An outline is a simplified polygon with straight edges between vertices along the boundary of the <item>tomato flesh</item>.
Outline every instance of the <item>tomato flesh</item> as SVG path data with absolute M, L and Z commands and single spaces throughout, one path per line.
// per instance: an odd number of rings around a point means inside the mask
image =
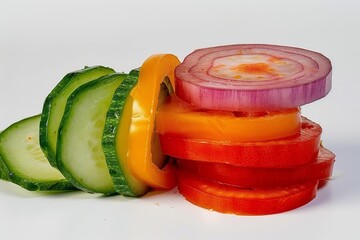
M 239 167 L 228 164 L 207 162 L 195 161 L 179 159 L 178 161 L 178 167 L 187 171 L 199 177 L 225 184 L 242 187 L 281 187 L 298 184 L 312 180 L 325 180 L 331 177 L 333 166 L 335 159 L 335 155 L 331 152 L 323 147 L 320 147 L 319 154 L 316 162 L 297 167 L 287 168 L 261 168 Z
M 213 141 L 202 139 L 196 139 L 176 137 L 165 135 L 159 135 L 162 151 L 163 153 L 176 158 L 208 162 L 228 163 L 236 166 L 274 168 L 293 167 L 311 163 L 316 161 L 318 154 L 322 129 L 319 125 L 305 118 L 302 118 L 301 129 L 300 135 L 288 138 L 270 141 L 252 142 Z
M 195 176 L 188 172 L 180 170 L 177 171 L 178 181 L 178 188 L 180 193 L 190 202 L 200 207 L 223 213 L 229 213 L 241 215 L 262 215 L 280 213 L 294 209 L 304 205 L 312 200 L 316 195 L 318 181 L 311 181 L 303 184 L 290 186 L 281 188 L 242 188 L 221 184 Z

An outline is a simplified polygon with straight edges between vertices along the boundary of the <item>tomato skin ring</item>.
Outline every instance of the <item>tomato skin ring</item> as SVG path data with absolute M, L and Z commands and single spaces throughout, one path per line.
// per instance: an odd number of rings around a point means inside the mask
M 257 113 L 257 115 L 247 115 L 250 113 L 244 112 L 212 111 L 208 111 L 196 108 L 184 102 L 175 96 L 171 96 L 158 110 L 156 116 L 156 130 L 159 134 L 178 137 L 195 138 L 200 138 L 205 135 L 207 140 L 238 141 L 262 141 L 278 139 L 296 135 L 300 133 L 301 114 L 299 108 L 295 108 L 278 111 L 269 111 Z
M 241 187 L 281 187 L 298 184 L 313 180 L 327 180 L 331 177 L 334 161 L 335 163 L 335 155 L 331 152 L 323 147 L 320 147 L 319 154 L 316 162 L 297 167 L 285 168 L 253 168 L 239 167 L 228 164 L 195 161 L 179 159 L 177 162 L 179 168 L 189 172 L 199 177 L 207 179 L 224 184 Z
M 316 197 L 318 182 L 316 181 L 311 181 L 300 185 L 290 186 L 283 188 L 278 188 L 252 189 L 240 188 L 227 185 L 219 184 L 215 182 L 200 178 L 185 171 L 177 170 L 178 182 L 178 188 L 180 193 L 190 202 L 200 207 L 223 213 L 228 213 L 242 215 L 262 215 L 279 213 L 291 210 L 302 206 L 306 204 Z
M 230 142 L 212 141 L 201 139 L 180 138 L 164 135 L 159 135 L 163 153 L 176 158 L 199 161 L 225 163 L 237 166 L 250 167 L 278 167 L 278 168 L 299 166 L 316 161 L 319 149 L 322 129 L 319 125 L 303 117 L 301 127 L 301 135 L 279 140 L 258 142 Z

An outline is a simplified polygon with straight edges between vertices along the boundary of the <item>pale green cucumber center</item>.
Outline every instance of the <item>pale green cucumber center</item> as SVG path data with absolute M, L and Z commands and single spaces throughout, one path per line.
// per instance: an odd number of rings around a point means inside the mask
M 64 178 L 61 173 L 50 165 L 39 145 L 39 129 L 40 117 L 22 121 L 18 127 L 11 130 L 11 134 L 9 133 L 6 140 L 3 144 L 3 147 L 5 151 L 5 158 L 9 160 L 7 163 L 12 172 L 24 178 L 40 181 L 58 181 Z
M 94 70 L 90 72 L 78 73 L 62 90 L 54 99 L 51 104 L 50 115 L 49 113 L 48 130 L 48 134 L 47 138 L 48 144 L 49 149 L 55 154 L 56 150 L 58 130 L 64 111 L 66 103 L 68 98 L 75 89 L 82 85 L 86 83 L 94 80 L 113 71 L 106 69 L 103 70 Z
M 114 92 L 119 83 L 118 80 L 109 84 L 99 86 L 101 87 L 92 88 L 79 94 L 75 100 L 63 129 L 65 130 L 64 135 L 61 139 L 61 161 L 67 170 L 80 184 L 93 191 L 106 192 L 111 192 L 114 188 L 113 183 L 107 168 L 105 157 L 102 146 L 102 138 L 106 115 L 109 106 Z

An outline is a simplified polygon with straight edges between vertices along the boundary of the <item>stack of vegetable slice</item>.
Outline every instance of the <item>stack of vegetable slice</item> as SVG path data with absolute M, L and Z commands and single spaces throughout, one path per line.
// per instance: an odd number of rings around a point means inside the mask
M 304 205 L 315 197 L 319 181 L 330 178 L 335 157 L 330 151 L 321 146 L 320 141 L 322 129 L 319 125 L 300 115 L 300 106 L 324 97 L 331 90 L 331 62 L 319 53 L 297 48 L 269 45 L 231 45 L 197 50 L 190 54 L 176 69 L 176 95 L 169 99 L 158 111 L 156 129 L 159 134 L 163 152 L 177 159 L 178 190 L 191 202 L 202 207 L 221 212 L 253 215 L 278 213 Z
M 0 133 L 0 178 L 13 182 L 29 190 L 67 190 L 80 189 L 86 192 L 106 194 L 120 194 L 139 198 L 151 189 L 170 190 L 178 184 L 179 192 L 194 204 L 221 212 L 240 214 L 270 214 L 286 211 L 300 206 L 312 200 L 315 196 L 319 183 L 331 177 L 335 156 L 321 145 L 321 126 L 302 116 L 299 107 L 323 97 L 331 90 L 331 63 L 327 58 L 316 52 L 289 47 L 266 45 L 232 45 L 196 50 L 181 63 L 176 56 L 169 54 L 151 55 L 140 67 L 127 74 L 117 73 L 111 68 L 99 66 L 89 67 L 69 73 L 58 83 L 45 100 L 41 114 L 16 122 Z

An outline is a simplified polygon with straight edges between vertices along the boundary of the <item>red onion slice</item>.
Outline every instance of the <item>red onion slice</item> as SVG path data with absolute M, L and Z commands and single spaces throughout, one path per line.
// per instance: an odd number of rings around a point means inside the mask
M 175 69 L 176 81 L 176 93 L 183 100 L 200 108 L 220 110 L 239 111 L 251 111 L 276 110 L 301 106 L 319 99 L 327 95 L 331 88 L 332 68 L 330 60 L 320 53 L 298 48 L 283 46 L 259 44 L 240 44 L 200 49 L 195 51 L 186 57 L 183 62 Z

